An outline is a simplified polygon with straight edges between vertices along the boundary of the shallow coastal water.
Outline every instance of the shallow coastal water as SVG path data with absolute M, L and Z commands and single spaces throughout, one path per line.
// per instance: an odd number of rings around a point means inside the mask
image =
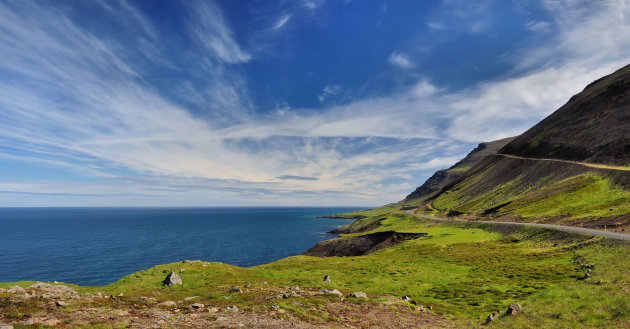
M 254 266 L 301 253 L 319 241 L 335 237 L 326 232 L 349 221 L 338 219 L 316 218 L 323 215 L 354 210 L 357 208 L 273 208 L 0 208 L 0 281 L 38 280 L 43 281 L 57 281 L 85 285 L 104 285 L 115 281 L 128 274 L 160 264 L 190 259 L 221 262 L 239 266 Z

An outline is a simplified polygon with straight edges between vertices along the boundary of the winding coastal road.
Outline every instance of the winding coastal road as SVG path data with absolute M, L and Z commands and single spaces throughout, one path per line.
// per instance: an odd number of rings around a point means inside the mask
M 602 236 L 607 238 L 626 241 L 630 241 L 630 234 L 626 234 L 613 232 L 609 232 L 600 230 L 577 227 L 558 225 L 549 224 L 531 223 L 509 222 L 481 221 L 473 221 L 476 223 L 486 223 L 504 225 L 529 226 L 542 227 L 550 229 L 573 233 L 576 233 L 584 235 L 595 235 Z M 459 222 L 473 222 L 464 220 L 448 219 L 418 214 L 407 210 L 405 212 L 411 215 L 426 219 L 438 221 Z
M 579 165 L 592 168 L 611 170 L 622 171 L 630 171 L 630 166 L 616 166 L 601 164 L 575 161 L 559 159 L 547 158 L 534 158 L 518 156 L 509 154 L 498 153 L 495 155 L 511 158 L 523 160 L 540 161 L 557 162 L 573 164 Z

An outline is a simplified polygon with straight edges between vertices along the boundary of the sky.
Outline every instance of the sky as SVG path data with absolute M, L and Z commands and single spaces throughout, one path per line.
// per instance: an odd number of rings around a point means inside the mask
M 399 0 L 236 0 L 136 1 L 114 0 L 0 0 L 0 206 L 377 206 L 401 200 L 437 170 L 451 166 L 481 142 L 518 135 L 554 111 L 592 81 L 630 63 L 630 0 L 476 0 L 407 1 Z

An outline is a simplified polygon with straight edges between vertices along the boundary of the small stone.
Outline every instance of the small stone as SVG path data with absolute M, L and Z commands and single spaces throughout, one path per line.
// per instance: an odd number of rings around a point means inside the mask
M 229 292 L 230 293 L 242 293 L 242 291 L 241 287 L 237 286 L 232 288 L 231 288 Z
M 368 298 L 368 296 L 363 292 L 352 292 L 347 295 L 347 297 L 352 298 Z
M 426 310 L 424 306 L 420 305 L 417 307 L 418 311 L 422 312 L 426 312 Z
M 216 321 L 224 321 L 228 320 L 228 318 L 223 316 L 218 316 L 220 317 L 217 317 Z
M 263 281 L 262 283 L 263 285 L 267 285 L 269 283 L 267 281 Z
M 410 296 L 403 296 L 402 299 L 403 300 L 411 304 L 416 305 L 417 305 L 417 302 L 409 297 Z
M 229 311 L 236 312 L 240 309 L 237 306 L 233 305 L 232 306 L 228 306 L 227 309 Z
M 181 285 L 183 284 L 182 279 L 178 274 L 172 271 L 171 271 L 163 281 L 163 285 L 171 287 L 172 286 L 177 285 Z
M 187 301 L 193 300 L 200 297 L 198 296 L 193 296 L 189 297 L 186 297 L 182 300 Z
M 8 324 L 0 323 L 0 329 L 14 329 L 14 327 L 13 326 Z
M 244 288 L 248 288 L 252 286 L 253 285 L 249 282 L 247 282 L 244 286 Z
M 201 309 L 205 308 L 205 305 L 201 303 L 195 303 L 191 305 L 191 308 L 196 309 Z
M 509 306 L 506 312 L 506 314 L 511 315 L 516 315 L 521 312 L 522 312 L 522 306 L 518 303 L 514 303 Z
M 288 289 L 293 290 L 301 291 L 299 290 L 301 289 L 297 286 L 292 286 Z
M 429 310 L 432 310 L 433 308 L 430 304 L 428 307 Z
M 117 295 L 115 296 L 118 297 L 123 297 L 124 295 L 122 292 Z
M 291 298 L 292 297 L 296 297 L 297 295 L 297 293 L 295 292 L 292 292 L 288 293 L 284 293 L 282 296 L 283 299 Z
M 330 283 L 331 281 L 330 275 L 325 275 L 324 279 L 322 280 L 325 282 Z
M 63 301 L 57 301 L 55 302 L 56 306 L 61 307 L 67 307 L 68 305 L 68 303 Z
M 322 292 L 324 296 L 335 295 L 339 297 L 341 297 L 344 295 L 339 290 L 335 289 L 332 290 L 322 289 Z
M 176 306 L 176 303 L 173 301 L 166 301 L 162 302 L 156 305 L 161 306 Z
M 491 315 L 490 314 L 486 320 L 486 324 L 490 323 L 497 320 L 499 318 L 500 312 L 496 311 L 497 312 L 493 312 Z
M 220 311 L 219 308 L 213 307 L 209 309 L 209 312 L 216 313 L 218 313 Z

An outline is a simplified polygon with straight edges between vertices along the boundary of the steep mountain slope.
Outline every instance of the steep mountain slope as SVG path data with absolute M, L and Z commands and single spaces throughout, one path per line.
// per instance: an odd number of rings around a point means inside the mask
M 546 222 L 626 231 L 630 226 L 630 173 L 627 166 L 630 162 L 630 65 L 610 75 L 593 82 L 554 113 L 501 149 L 498 154 L 489 155 L 458 178 L 427 199 L 426 206 L 434 213 L 471 219 L 476 218 L 517 221 Z M 584 165 L 579 162 L 598 163 L 598 167 Z M 562 162 L 557 159 L 578 162 Z
M 571 98 L 565 105 L 536 125 L 521 135 L 502 149 L 501 153 L 517 155 L 525 157 L 554 158 L 625 166 L 630 164 L 630 64 L 608 76 L 602 78 L 590 84 L 580 93 Z
M 423 184 L 410 194 L 403 200 L 403 205 L 419 204 L 441 190 L 445 186 L 463 176 L 466 171 L 478 163 L 488 155 L 496 154 L 499 150 L 512 141 L 516 137 L 510 137 L 490 142 L 481 143 L 464 158 L 448 169 L 440 170 L 435 173 Z

